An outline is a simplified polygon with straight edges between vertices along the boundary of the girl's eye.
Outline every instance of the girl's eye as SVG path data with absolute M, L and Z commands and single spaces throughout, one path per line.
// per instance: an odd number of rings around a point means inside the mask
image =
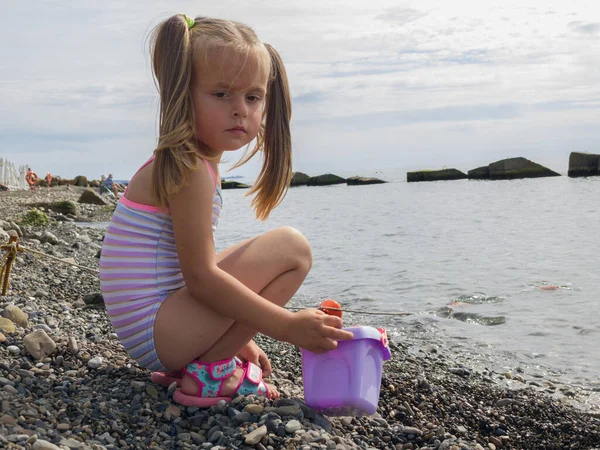
M 252 95 L 247 97 L 248 101 L 253 102 L 255 102 L 260 101 L 260 97 L 255 95 Z
M 227 93 L 225 92 L 215 92 L 213 95 L 219 98 L 225 98 L 227 95 Z

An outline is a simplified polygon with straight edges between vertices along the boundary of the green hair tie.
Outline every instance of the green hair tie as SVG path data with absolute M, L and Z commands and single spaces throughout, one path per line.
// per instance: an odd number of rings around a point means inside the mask
M 188 29 L 192 29 L 193 28 L 195 24 L 195 20 L 189 16 L 184 14 L 184 17 L 187 23 L 188 27 Z

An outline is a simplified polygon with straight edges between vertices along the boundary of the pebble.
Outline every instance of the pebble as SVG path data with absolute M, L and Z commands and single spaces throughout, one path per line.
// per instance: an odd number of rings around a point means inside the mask
M 14 323 L 9 319 L 2 317 L 0 317 L 0 331 L 4 333 L 10 334 L 15 332 L 16 331 L 16 327 Z
M 248 412 L 250 414 L 255 414 L 259 415 L 263 413 L 264 409 L 264 406 L 257 404 L 249 404 L 245 406 L 244 411 Z
M 345 427 L 349 427 L 352 423 L 352 417 L 343 417 L 341 418 L 341 422 Z
M 509 398 L 505 398 L 497 401 L 496 404 L 497 407 L 503 407 L 508 405 L 512 403 L 513 401 L 513 400 Z
M 52 334 L 52 330 L 48 325 L 44 324 L 36 324 L 34 327 L 34 329 L 40 329 L 44 331 L 48 334 Z
M 70 336 L 68 339 L 67 348 L 73 353 L 77 353 L 78 351 L 78 345 L 76 340 L 74 337 Z
M 28 324 L 28 314 L 22 311 L 17 305 L 9 304 L 3 309 L 2 314 L 3 317 L 8 319 L 18 326 L 26 328 Z
M 180 417 L 181 414 L 181 410 L 178 406 L 174 405 L 169 405 L 165 411 L 164 416 L 166 420 L 171 420 Z
M 32 446 L 32 450 L 60 450 L 60 447 L 45 440 L 44 440 L 39 439 L 34 442 Z
M 62 439 L 59 443 L 59 445 L 67 447 L 72 450 L 82 450 L 85 448 L 85 444 L 81 442 L 71 438 L 67 438 L 69 439 Z
M 11 345 L 7 347 L 7 351 L 8 350 L 10 354 L 15 355 L 19 355 L 21 352 L 20 348 L 14 345 Z
M 96 369 L 100 367 L 103 363 L 103 358 L 99 356 L 96 356 L 88 361 L 87 366 L 92 369 Z
M 285 426 L 285 431 L 290 434 L 292 434 L 299 430 L 303 428 L 301 423 L 297 420 L 290 420 Z
M 417 428 L 413 427 L 407 427 L 409 426 L 405 427 L 402 427 L 402 433 L 406 435 L 408 435 L 421 436 L 422 434 L 421 430 Z
M 0 377 L 0 386 L 11 385 L 9 386 L 14 386 L 15 384 L 14 382 L 6 378 L 2 377 Z
M 10 394 L 16 395 L 18 392 L 18 391 L 14 386 L 10 385 L 6 385 L 2 387 L 2 391 L 6 392 Z
M 158 392 L 156 388 L 152 385 L 148 385 L 145 390 L 146 390 L 147 395 L 154 399 L 158 398 Z
M 30 333 L 23 338 L 23 344 L 28 353 L 36 359 L 39 360 L 43 359 L 51 355 L 56 350 L 57 346 L 53 339 L 49 337 L 44 330 L 39 329 L 31 333 Z
M 250 433 L 246 436 L 245 441 L 244 439 L 245 444 L 251 445 L 255 445 L 261 441 L 263 437 L 267 435 L 267 430 L 266 426 L 263 425 Z
M 503 446 L 503 444 L 502 440 L 494 436 L 491 436 L 487 439 L 489 439 L 490 443 L 494 445 L 497 448 L 499 448 Z

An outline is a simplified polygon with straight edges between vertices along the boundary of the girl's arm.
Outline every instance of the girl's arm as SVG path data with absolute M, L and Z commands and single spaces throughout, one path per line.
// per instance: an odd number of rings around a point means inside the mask
M 205 164 L 200 162 L 197 170 L 189 176 L 188 183 L 169 199 L 169 203 L 180 266 L 187 286 L 193 296 L 217 312 L 236 321 L 277 339 L 286 340 L 288 328 L 294 314 L 272 303 L 254 292 L 228 273 L 217 266 L 213 236 L 211 225 L 214 190 L 214 181 Z
M 205 165 L 200 163 L 198 169 L 190 175 L 187 185 L 169 199 L 171 213 L 180 265 L 186 285 L 194 297 L 222 315 L 271 337 L 288 342 L 316 353 L 320 353 L 335 349 L 338 341 L 352 339 L 352 333 L 341 329 L 342 323 L 338 317 L 328 315 L 315 309 L 307 309 L 294 313 L 272 303 L 254 292 L 217 265 L 211 224 L 214 189 L 214 181 Z

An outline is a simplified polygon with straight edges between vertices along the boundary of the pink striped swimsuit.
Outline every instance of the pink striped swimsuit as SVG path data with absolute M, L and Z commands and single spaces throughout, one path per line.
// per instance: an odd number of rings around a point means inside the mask
M 154 346 L 154 322 L 158 309 L 169 294 L 185 285 L 178 258 L 170 214 L 156 207 L 135 203 L 122 196 L 115 210 L 104 238 L 100 261 L 100 284 L 107 311 L 115 330 L 126 350 L 140 365 L 153 371 L 163 371 L 167 370 L 160 361 Z M 212 223 L 213 235 L 217 226 L 222 205 L 222 197 L 216 176 L 209 164 L 205 162 L 215 182 L 215 191 L 213 196 Z M 151 162 L 152 157 L 142 168 Z

